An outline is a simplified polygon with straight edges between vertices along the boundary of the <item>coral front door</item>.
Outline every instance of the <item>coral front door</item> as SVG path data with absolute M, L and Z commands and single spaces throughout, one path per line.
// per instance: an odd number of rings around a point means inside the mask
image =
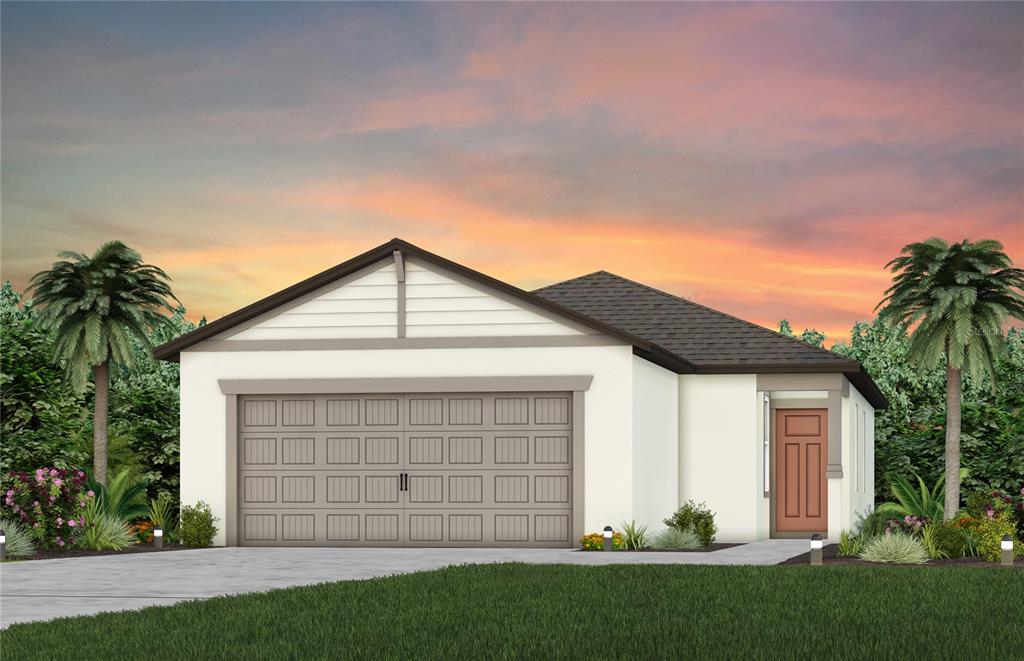
M 827 489 L 826 472 L 828 435 L 827 409 L 777 409 L 775 421 L 775 483 L 777 487 L 775 501 L 775 528 L 777 532 L 827 533 Z

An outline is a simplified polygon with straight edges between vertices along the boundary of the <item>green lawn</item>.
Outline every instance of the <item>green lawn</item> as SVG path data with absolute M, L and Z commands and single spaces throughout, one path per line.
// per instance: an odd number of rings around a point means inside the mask
M 470 659 L 500 657 L 565 658 L 851 658 L 860 661 L 884 658 L 1020 658 L 1024 650 L 1024 572 L 995 569 L 812 567 L 614 566 L 608 567 L 505 565 L 455 567 L 433 572 L 356 582 L 333 583 L 128 612 L 13 626 L 0 634 L 3 659 L 276 658 L 431 658 Z

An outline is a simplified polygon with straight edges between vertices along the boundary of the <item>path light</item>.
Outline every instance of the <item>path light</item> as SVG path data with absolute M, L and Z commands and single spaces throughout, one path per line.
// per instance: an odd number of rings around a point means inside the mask
M 0 529 L 0 561 L 5 560 L 6 558 L 6 536 L 4 531 Z
M 1013 566 L 1013 539 L 1008 535 L 1004 535 L 1001 541 L 1001 564 L 1004 566 Z
M 810 565 L 822 565 L 822 554 L 823 542 L 820 534 L 814 533 L 810 539 Z
M 159 527 L 155 527 L 153 530 L 153 540 L 154 548 L 158 550 L 162 549 L 163 545 L 163 530 Z
M 613 551 L 613 528 L 610 526 L 605 526 L 603 530 L 603 551 Z

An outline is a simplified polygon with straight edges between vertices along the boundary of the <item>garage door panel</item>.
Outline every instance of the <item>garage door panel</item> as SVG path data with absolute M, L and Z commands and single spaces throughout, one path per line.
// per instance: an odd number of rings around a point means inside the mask
M 570 393 L 459 393 L 403 395 L 296 395 L 241 397 L 239 409 L 239 542 L 246 545 L 282 546 L 569 546 L 572 511 L 572 442 Z

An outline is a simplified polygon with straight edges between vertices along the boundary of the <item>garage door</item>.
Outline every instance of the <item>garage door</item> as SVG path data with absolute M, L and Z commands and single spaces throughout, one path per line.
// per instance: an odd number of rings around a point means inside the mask
M 239 398 L 238 496 L 240 545 L 289 546 L 571 546 L 572 519 L 572 393 L 527 393 L 243 396 Z

